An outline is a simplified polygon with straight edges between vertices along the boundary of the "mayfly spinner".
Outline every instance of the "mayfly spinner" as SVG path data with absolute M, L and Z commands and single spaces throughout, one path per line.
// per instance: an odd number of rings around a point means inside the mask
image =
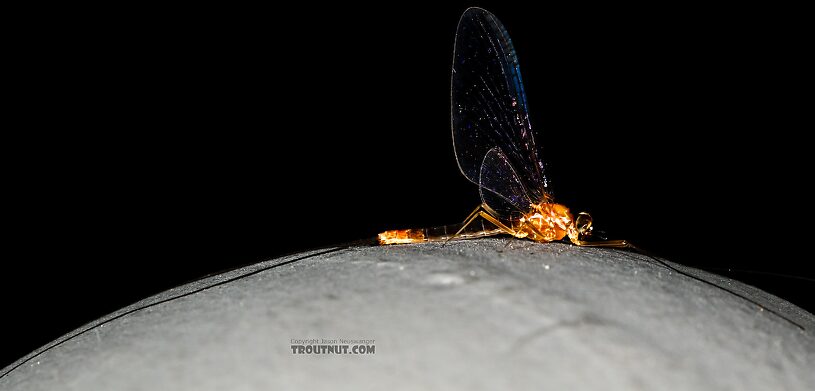
M 576 245 L 627 248 L 640 250 L 623 240 L 597 240 L 592 238 L 592 219 L 588 213 L 582 212 L 574 216 L 566 206 L 554 202 L 530 123 L 527 103 L 516 54 L 507 31 L 496 17 L 484 9 L 470 8 L 463 13 L 458 25 L 455 42 L 451 92 L 452 137 L 458 165 L 465 177 L 479 187 L 482 202 L 461 224 L 421 229 L 391 230 L 378 234 L 379 244 L 399 244 L 467 239 L 506 234 L 539 242 L 567 240 Z M 657 263 L 675 272 L 726 291 L 778 316 L 803 330 L 803 326 L 737 292 L 685 272 L 658 258 L 645 254 Z
M 452 134 L 455 153 L 460 170 L 467 179 L 479 186 L 482 202 L 461 224 L 422 229 L 393 230 L 379 233 L 379 244 L 395 244 L 466 239 L 505 234 L 541 242 L 557 241 L 567 237 L 574 244 L 582 246 L 628 247 L 626 241 L 592 241 L 592 220 L 589 214 L 582 212 L 575 217 L 566 206 L 554 202 L 539 154 L 529 119 L 527 103 L 516 54 L 507 31 L 496 17 L 484 9 L 468 8 L 459 20 L 455 41 L 451 93 Z

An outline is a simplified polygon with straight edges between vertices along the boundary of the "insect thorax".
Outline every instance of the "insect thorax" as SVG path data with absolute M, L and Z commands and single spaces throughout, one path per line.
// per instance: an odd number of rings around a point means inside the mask
M 563 239 L 573 229 L 573 217 L 568 208 L 562 204 L 543 202 L 543 203 L 531 205 L 531 212 L 521 218 L 521 230 L 525 233 L 527 238 L 541 242 L 549 242 Z

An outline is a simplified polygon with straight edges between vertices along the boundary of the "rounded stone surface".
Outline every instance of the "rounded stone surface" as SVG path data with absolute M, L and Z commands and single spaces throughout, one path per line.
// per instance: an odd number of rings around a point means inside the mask
M 815 317 L 792 304 L 732 280 L 671 263 L 676 268 L 732 290 L 802 325 L 804 329 L 740 297 L 678 273 L 642 255 L 617 250 L 584 248 L 561 244 L 541 244 L 511 239 L 486 239 L 447 243 L 320 250 L 276 259 L 207 278 L 151 297 L 74 331 L 2 370 L 0 390 L 143 390 L 392 389 L 553 389 L 655 390 L 758 389 L 815 390 Z M 292 340 L 323 339 L 373 340 L 374 351 L 367 354 L 295 354 Z

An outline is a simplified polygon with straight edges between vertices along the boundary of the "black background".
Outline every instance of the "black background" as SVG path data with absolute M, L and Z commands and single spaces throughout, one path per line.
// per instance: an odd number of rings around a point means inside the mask
M 449 95 L 453 42 L 457 19 L 469 3 L 452 5 L 329 6 L 304 3 L 294 8 L 190 8 L 43 9 L 43 15 L 60 22 L 43 29 L 29 27 L 19 35 L 30 40 L 17 60 L 27 69 L 16 78 L 24 85 L 15 100 L 24 120 L 10 127 L 16 137 L 4 145 L 12 157 L 6 166 L 6 246 L 2 276 L 4 344 L 0 367 L 80 325 L 147 296 L 210 273 L 289 253 L 369 237 L 385 229 L 429 226 L 460 222 L 479 201 L 476 189 L 458 172 L 450 140 Z M 813 310 L 808 220 L 809 145 L 804 137 L 811 129 L 811 64 L 794 10 L 701 6 L 532 8 L 516 2 L 486 6 L 506 24 L 519 55 L 533 122 L 560 203 L 591 212 L 600 228 L 677 262 L 718 270 Z

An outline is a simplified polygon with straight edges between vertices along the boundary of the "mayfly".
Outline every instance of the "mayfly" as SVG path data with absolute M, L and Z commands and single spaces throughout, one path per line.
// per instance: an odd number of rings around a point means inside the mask
M 454 48 L 451 93 L 452 138 L 458 166 L 465 177 L 478 186 L 482 202 L 461 224 L 421 229 L 391 230 L 378 234 L 379 244 L 401 244 L 478 238 L 506 234 L 539 242 L 550 242 L 568 239 L 573 245 L 628 248 L 643 252 L 624 240 L 596 240 L 593 236 L 592 218 L 588 213 L 582 212 L 574 216 L 567 207 L 554 201 L 530 123 L 527 103 L 516 54 L 506 29 L 496 17 L 484 9 L 468 8 L 458 23 Z M 675 272 L 726 291 L 778 316 L 803 330 L 803 326 L 739 293 L 683 271 L 660 259 L 646 254 L 657 263 Z
M 592 219 L 588 213 L 582 212 L 575 217 L 566 206 L 554 202 L 539 154 L 530 122 L 527 103 L 516 54 L 506 29 L 494 15 L 481 8 L 468 8 L 459 21 L 455 41 L 451 91 L 452 138 L 458 166 L 465 177 L 479 187 L 482 202 L 461 224 L 422 229 L 391 230 L 378 234 L 379 244 L 397 244 L 477 238 L 505 234 L 541 242 L 559 241 L 567 237 L 574 244 L 583 246 L 628 247 L 628 242 L 621 240 L 592 240 Z

